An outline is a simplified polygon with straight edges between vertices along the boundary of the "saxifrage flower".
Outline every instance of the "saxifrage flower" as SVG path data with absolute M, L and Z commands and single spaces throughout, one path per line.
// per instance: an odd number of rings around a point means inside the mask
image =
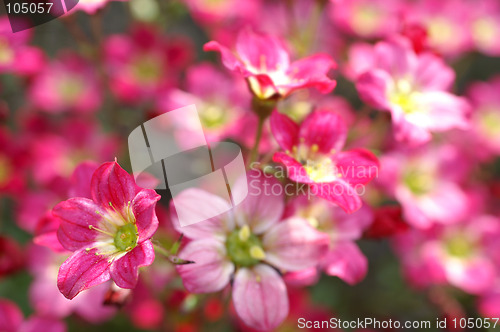
M 151 265 L 155 258 L 153 246 L 150 239 L 158 227 L 158 222 L 155 212 L 155 206 L 160 197 L 154 190 L 138 188 L 132 177 L 115 162 L 109 162 L 100 166 L 93 175 L 91 185 L 91 199 L 81 197 L 68 199 L 54 207 L 53 214 L 60 219 L 60 227 L 58 231 L 58 239 L 67 250 L 75 252 L 60 267 L 57 281 L 59 289 L 63 295 L 70 299 L 75 297 L 79 292 L 111 279 L 121 288 L 134 288 L 138 278 L 138 267 Z

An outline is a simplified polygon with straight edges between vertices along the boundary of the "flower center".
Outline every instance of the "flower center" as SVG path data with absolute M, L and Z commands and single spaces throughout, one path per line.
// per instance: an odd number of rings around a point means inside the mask
M 445 244 L 448 254 L 455 257 L 464 258 L 472 254 L 474 247 L 474 243 L 468 238 L 464 234 L 459 234 L 454 236 L 447 240 Z
M 221 128 L 227 121 L 226 112 L 220 107 L 216 105 L 207 104 L 206 106 L 201 109 L 200 116 L 203 127 L 211 129 Z
M 412 193 L 418 196 L 426 194 L 432 190 L 433 178 L 432 173 L 419 170 L 409 170 L 404 177 L 404 183 Z
M 418 100 L 421 94 L 420 92 L 414 91 L 412 85 L 409 81 L 405 79 L 400 80 L 396 81 L 394 89 L 389 97 L 390 102 L 401 107 L 402 111 L 406 114 L 410 114 L 415 112 L 419 110 L 419 105 Z
M 137 244 L 138 237 L 138 233 L 137 228 L 135 224 L 130 223 L 122 226 L 118 227 L 116 233 L 114 237 L 114 244 L 117 249 L 121 251 L 129 251 L 133 249 Z
M 0 185 L 4 185 L 10 178 L 10 176 L 12 172 L 12 166 L 11 166 L 6 156 L 0 155 Z
M 237 265 L 247 267 L 255 265 L 265 258 L 265 252 L 263 251 L 261 243 L 259 239 L 256 235 L 252 234 L 247 224 L 245 226 L 232 232 L 227 238 L 226 243 L 227 252 L 232 261 Z
M 303 166 L 310 179 L 315 182 L 322 183 L 332 182 L 338 177 L 340 176 L 335 165 L 329 156 L 319 153 L 319 148 L 317 144 L 313 144 L 310 148 L 303 144 L 299 144 L 299 146 L 294 146 L 292 151 L 294 156 Z M 336 153 L 332 149 L 331 153 Z
M 500 135 L 500 111 L 497 109 L 491 109 L 483 113 L 479 118 L 479 124 L 481 128 L 489 138 L 495 138 Z

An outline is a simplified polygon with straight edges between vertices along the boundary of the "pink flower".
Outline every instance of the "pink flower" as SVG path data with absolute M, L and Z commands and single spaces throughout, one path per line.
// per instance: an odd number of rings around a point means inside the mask
M 35 315 L 30 317 L 25 321 L 21 311 L 16 304 L 8 300 L 0 298 L 0 331 L 5 332 L 36 332 L 40 331 L 61 332 L 66 332 L 66 326 L 61 322 L 51 317 L 47 317 Z
M 331 92 L 337 83 L 326 76 L 327 72 L 336 66 L 334 62 L 327 54 L 318 54 L 290 63 L 289 54 L 280 40 L 272 36 L 255 33 L 245 28 L 238 36 L 235 55 L 227 48 L 214 41 L 205 44 L 204 50 L 220 52 L 225 67 L 245 77 L 253 94 L 260 99 L 267 99 L 282 98 L 299 89 L 313 87 L 324 93 Z
M 110 287 L 110 282 L 93 287 L 73 300 L 69 300 L 62 295 L 57 286 L 58 270 L 59 266 L 69 257 L 70 253 L 66 251 L 62 253 L 56 253 L 47 248 L 34 245 L 29 248 L 28 265 L 33 278 L 29 291 L 29 298 L 32 306 L 38 314 L 52 317 L 63 318 L 75 313 L 89 322 L 96 323 L 104 321 L 112 317 L 116 311 L 114 307 L 104 305 L 105 296 Z
M 108 2 L 115 1 L 128 1 L 126 0 L 79 0 L 77 4 L 74 9 L 75 10 L 81 10 L 91 15 L 95 14 L 98 10 L 104 7 Z
M 331 204 L 327 201 L 316 198 L 309 200 L 306 195 L 295 197 L 289 204 L 286 215 L 293 215 L 301 217 L 305 219 L 315 228 L 319 231 L 328 234 L 330 241 L 329 251 L 317 266 L 327 274 L 333 276 L 337 276 L 349 284 L 353 285 L 361 281 L 366 275 L 368 268 L 368 261 L 354 241 L 360 239 L 365 229 L 372 223 L 373 217 L 373 213 L 367 205 L 363 205 L 358 211 L 352 214 L 348 214 L 339 207 Z M 305 277 L 305 283 L 308 284 L 308 280 L 316 280 L 306 271 L 299 271 L 299 272 L 287 274 L 287 281 L 293 278 L 296 285 L 302 277 Z M 314 270 L 317 275 L 317 269 Z
M 274 111 L 271 117 L 271 129 L 279 145 L 286 152 L 278 152 L 274 154 L 274 161 L 283 163 L 287 168 L 289 178 L 297 182 L 309 184 L 312 193 L 337 204 L 349 214 L 361 208 L 362 203 L 356 190 L 371 181 L 378 173 L 378 160 L 372 153 L 364 149 L 358 149 L 342 152 L 347 133 L 346 125 L 339 115 L 326 111 L 316 111 L 312 113 L 302 122 L 300 126 L 284 114 Z
M 230 76 L 227 73 L 218 71 L 213 65 L 207 63 L 203 63 L 198 65 L 190 67 L 186 73 L 186 91 L 178 89 L 172 89 L 159 97 L 158 108 L 163 111 L 168 111 L 183 107 L 187 105 L 195 104 L 207 141 L 212 142 L 220 141 L 226 138 L 228 134 L 250 107 L 250 100 L 246 91 L 246 87 L 242 81 L 236 80 L 234 74 Z M 183 127 L 187 127 L 187 132 L 179 133 L 180 141 L 187 141 L 193 136 L 189 131 L 189 124 L 192 122 L 188 119 L 184 119 Z M 221 91 L 226 91 L 227 95 L 222 98 Z M 192 131 L 198 129 L 197 125 L 193 127 Z
M 121 100 L 128 103 L 137 103 L 153 97 L 166 89 L 175 85 L 180 72 L 191 59 L 191 46 L 189 42 L 181 38 L 166 40 L 155 28 L 144 26 L 137 26 L 128 35 L 113 35 L 106 40 L 104 50 L 106 70 L 110 80 L 110 87 L 114 94 Z
M 395 239 L 395 246 L 402 259 L 407 274 L 411 281 L 420 286 L 426 286 L 430 284 L 437 284 L 448 283 L 472 294 L 483 294 L 492 290 L 497 274 L 496 268 L 498 261 L 498 246 L 497 239 L 500 234 L 499 222 L 498 218 L 484 215 L 478 216 L 465 216 L 466 221 L 444 227 L 440 225 L 424 231 L 416 230 L 399 235 Z
M 53 113 L 72 111 L 85 113 L 94 112 L 100 107 L 102 100 L 100 85 L 97 75 L 93 67 L 83 59 L 73 54 L 66 54 L 45 67 L 34 79 L 29 92 L 30 99 L 35 107 L 46 112 Z
M 239 24 L 243 22 L 248 22 L 258 16 L 261 4 L 260 0 L 242 2 L 235 0 L 209 1 L 211 0 L 183 0 L 189 8 L 191 14 L 195 20 L 209 27 L 213 25 L 221 24 L 221 22 L 229 22 Z
M 347 33 L 365 38 L 384 37 L 397 32 L 400 28 L 401 24 L 401 20 L 402 2 L 393 0 L 330 0 L 330 15 L 334 23 L 342 30 Z
M 500 154 L 500 96 L 498 92 L 500 88 L 500 77 L 496 77 L 487 82 L 477 82 L 471 85 L 467 92 L 473 106 L 473 111 L 471 115 L 471 129 L 470 133 L 472 142 L 468 140 L 474 148 L 470 151 L 477 157 L 483 157 L 496 156 Z M 482 149 L 476 149 L 479 145 Z
M 327 250 L 329 240 L 327 235 L 317 231 L 303 219 L 295 216 L 281 221 L 284 207 L 283 195 L 274 195 L 282 187 L 274 177 L 267 177 L 258 171 L 249 173 L 249 191 L 246 200 L 237 207 L 233 211 L 199 223 L 179 228 L 190 241 L 179 253 L 180 258 L 195 261 L 195 264 L 176 266 L 187 290 L 194 293 L 208 293 L 222 290 L 233 280 L 232 300 L 237 313 L 247 325 L 260 330 L 269 330 L 278 326 L 287 316 L 289 307 L 285 283 L 274 267 L 282 271 L 293 271 L 316 266 Z M 199 206 L 182 206 L 183 209 L 189 209 L 194 213 L 203 213 L 212 209 L 218 209 L 228 204 L 225 200 L 201 190 L 190 189 L 183 192 L 176 201 L 176 209 L 181 205 L 182 197 L 199 198 Z M 233 190 L 241 190 L 238 183 Z M 174 225 L 179 224 L 174 214 Z
M 414 144 L 418 144 L 429 141 L 431 137 L 431 132 L 442 132 L 454 128 L 466 129 L 468 125 L 467 115 L 469 110 L 468 104 L 464 98 L 458 97 L 448 92 L 455 76 L 453 70 L 447 66 L 444 62 L 433 54 L 427 53 L 416 54 L 406 39 L 395 39 L 388 42 L 379 42 L 373 48 L 373 65 L 365 70 L 357 79 L 356 86 L 360 96 L 370 106 L 391 112 L 396 140 Z
M 460 220 L 469 209 L 469 199 L 458 183 L 463 175 L 462 168 L 467 167 L 467 162 L 461 158 L 458 151 L 452 146 L 444 145 L 445 146 L 431 147 L 427 146 L 417 150 L 403 151 L 388 153 L 381 157 L 381 167 L 385 171 L 381 173 L 380 181 L 385 187 L 388 193 L 402 204 L 404 219 L 413 226 L 419 228 L 428 228 L 434 224 L 451 224 Z
M 491 56 L 500 56 L 500 43 L 496 37 L 500 32 L 500 7 L 498 2 L 494 0 L 478 0 L 472 5 L 468 6 L 470 25 L 469 29 L 475 48 L 479 51 Z
M 137 188 L 132 176 L 126 172 L 115 162 L 109 162 L 100 166 L 93 175 L 91 185 L 91 192 L 92 200 L 87 198 L 72 198 L 57 205 L 53 210 L 53 215 L 60 219 L 60 227 L 58 231 L 58 239 L 67 250 L 74 251 L 71 257 L 64 262 L 60 268 L 58 278 L 58 288 L 64 296 L 71 299 L 82 291 L 111 279 L 121 288 L 133 288 L 137 282 L 138 276 L 138 267 L 150 265 L 154 259 L 154 251 L 150 239 L 158 227 L 158 221 L 154 211 L 155 205 L 160 197 L 153 190 Z
M 21 75 L 31 75 L 35 74 L 45 66 L 45 55 L 42 50 L 28 44 L 32 35 L 31 31 L 27 30 L 13 33 L 7 16 L 2 16 L 0 19 L 0 73 L 9 72 Z
M 466 1 L 458 0 L 437 1 L 431 0 L 418 0 L 420 1 L 410 2 L 406 8 L 405 17 L 406 22 L 410 24 L 416 24 L 424 26 L 427 32 L 429 46 L 437 52 L 446 56 L 458 56 L 462 53 L 468 51 L 471 47 L 469 28 L 468 24 L 471 11 L 478 5 Z

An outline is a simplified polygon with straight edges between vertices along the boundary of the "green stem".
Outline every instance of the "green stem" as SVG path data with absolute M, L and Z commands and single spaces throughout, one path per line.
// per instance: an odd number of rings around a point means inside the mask
M 255 142 L 251 151 L 250 154 L 248 161 L 248 167 L 255 161 L 257 160 L 258 152 L 259 147 L 262 135 L 263 127 L 265 119 L 262 115 L 258 117 L 258 122 L 255 140 Z

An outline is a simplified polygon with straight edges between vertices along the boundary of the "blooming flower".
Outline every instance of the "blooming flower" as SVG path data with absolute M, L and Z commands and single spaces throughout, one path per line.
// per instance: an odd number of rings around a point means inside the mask
M 362 235 L 363 231 L 371 224 L 373 218 L 373 214 L 368 206 L 364 205 L 356 212 L 352 214 L 347 214 L 339 207 L 331 204 L 327 201 L 318 198 L 314 198 L 310 200 L 304 195 L 295 198 L 288 204 L 286 215 L 295 215 L 305 219 L 315 228 L 319 231 L 326 233 L 330 239 L 329 251 L 319 263 L 318 267 L 323 270 L 329 275 L 338 277 L 350 284 L 355 284 L 363 279 L 368 269 L 368 260 L 363 254 L 357 246 L 354 241 L 359 239 Z M 318 270 L 314 268 L 308 273 L 300 270 L 298 274 L 291 273 L 287 275 L 287 281 L 293 280 L 296 284 L 302 276 L 307 276 L 306 281 L 312 279 L 312 275 L 317 274 Z
M 497 239 L 500 231 L 498 218 L 486 215 L 476 216 L 467 216 L 465 221 L 444 227 L 439 225 L 425 231 L 411 231 L 396 236 L 394 244 L 403 261 L 403 265 L 410 280 L 417 285 L 424 286 L 431 284 L 449 283 L 469 293 L 480 294 L 491 291 L 497 275 L 496 266 L 498 262 L 498 249 Z
M 331 9 L 330 12 L 332 19 L 337 26 L 344 31 L 351 34 L 366 38 L 383 37 L 397 32 L 401 24 L 400 19 L 402 8 L 402 1 L 386 0 L 348 0 L 330 0 Z
M 154 210 L 156 202 L 160 197 L 153 190 L 137 188 L 132 176 L 126 172 L 115 162 L 109 162 L 100 166 L 93 175 L 91 185 L 91 193 L 92 199 L 78 197 L 59 203 L 53 210 L 53 215 L 60 219 L 60 227 L 58 231 L 58 239 L 67 250 L 75 252 L 60 267 L 57 283 L 62 294 L 68 298 L 73 298 L 80 292 L 93 286 L 103 283 L 111 278 L 121 288 L 133 288 L 137 282 L 138 276 L 138 267 L 150 265 L 154 259 L 154 251 L 150 239 L 158 227 L 158 222 Z
M 274 111 L 271 117 L 271 129 L 279 145 L 286 152 L 275 152 L 274 161 L 283 163 L 287 168 L 289 178 L 297 182 L 308 184 L 314 194 L 337 204 L 348 213 L 358 210 L 361 206 L 362 202 L 355 190 L 356 186 L 368 184 L 378 173 L 378 160 L 369 150 L 358 149 L 342 152 L 341 150 L 346 140 L 347 130 L 345 123 L 337 114 L 326 111 L 314 111 L 302 122 L 300 126 L 284 114 Z
M 114 35 L 106 39 L 104 49 L 106 71 L 110 79 L 110 87 L 113 92 L 120 100 L 130 103 L 137 103 L 146 99 L 154 97 L 160 92 L 176 83 L 180 71 L 191 59 L 191 46 L 187 40 L 179 38 L 167 40 L 157 31 L 150 27 L 140 26 L 135 28 L 127 35 Z
M 227 48 L 214 40 L 204 45 L 204 51 L 216 51 L 221 53 L 222 61 L 225 67 L 245 77 L 253 94 L 260 99 L 267 99 L 282 98 L 299 89 L 313 87 L 324 93 L 331 92 L 337 83 L 326 76 L 327 72 L 335 66 L 334 60 L 325 54 L 318 54 L 290 63 L 289 54 L 280 40 L 270 35 L 258 34 L 247 29 L 240 32 L 236 44 L 236 55 Z
M 0 330 L 4 332 L 34 332 L 39 331 L 62 332 L 66 332 L 67 330 L 64 323 L 54 318 L 34 315 L 25 320 L 21 311 L 16 304 L 8 300 L 0 298 Z
M 195 264 L 176 266 L 187 290 L 194 293 L 204 293 L 220 291 L 233 279 L 232 297 L 234 306 L 238 315 L 247 325 L 260 330 L 268 330 L 276 327 L 286 318 L 289 307 L 285 283 L 274 267 L 283 271 L 295 271 L 306 268 L 316 266 L 328 247 L 329 240 L 327 235 L 316 230 L 304 219 L 295 216 L 281 221 L 284 206 L 283 195 L 273 195 L 281 185 L 274 177 L 267 177 L 257 170 L 249 174 L 248 197 L 230 213 L 223 214 L 206 221 L 179 228 L 190 241 L 178 255 L 183 259 L 195 261 Z M 188 209 L 194 213 L 203 213 L 208 210 L 215 209 L 219 210 L 228 203 L 219 197 L 197 189 L 189 189 L 180 194 L 174 207 Z M 182 205 L 183 197 L 190 197 L 186 201 L 192 202 L 193 197 L 198 197 L 200 204 L 196 206 L 186 206 Z M 236 184 L 234 190 L 240 190 L 241 185 Z M 178 224 L 175 214 L 174 225 Z
M 417 55 L 406 39 L 395 39 L 388 42 L 379 42 L 373 48 L 373 65 L 358 77 L 356 86 L 361 98 L 369 105 L 391 113 L 396 139 L 414 144 L 418 144 L 429 141 L 431 137 L 431 132 L 441 132 L 454 128 L 467 128 L 468 122 L 466 117 L 470 108 L 465 99 L 447 92 L 455 76 L 453 70 L 445 65 L 442 60 L 430 53 L 422 53 Z
M 102 98 L 97 75 L 93 67 L 83 59 L 73 54 L 67 54 L 44 67 L 35 77 L 29 92 L 30 99 L 36 108 L 51 113 L 57 113 L 66 111 L 87 112 L 94 112 L 100 107 Z
M 433 224 L 451 224 L 460 220 L 470 207 L 468 197 L 458 183 L 464 174 L 462 169 L 468 165 L 462 158 L 453 146 L 445 145 L 436 147 L 428 146 L 422 149 L 407 151 L 397 151 L 388 153 L 381 157 L 381 166 L 384 170 L 380 177 L 380 183 L 384 185 L 388 193 L 397 199 L 402 205 L 404 219 L 413 226 L 419 228 L 428 228 Z

